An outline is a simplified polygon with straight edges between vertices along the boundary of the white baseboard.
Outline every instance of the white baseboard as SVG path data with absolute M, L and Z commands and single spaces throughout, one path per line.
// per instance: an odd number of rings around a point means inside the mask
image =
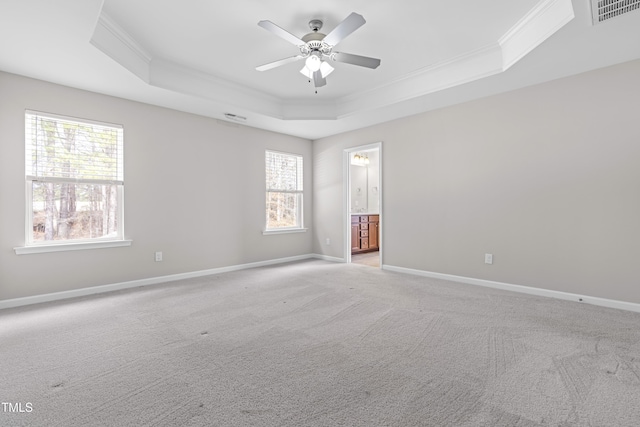
M 130 281 L 118 283 L 25 297 L 5 300 L 0 301 L 0 310 L 5 309 L 72 298 L 91 295 L 132 288 L 155 285 L 173 281 L 223 273 L 308 259 L 318 259 L 333 262 L 344 263 L 345 259 L 318 254 L 302 255 L 217 268 Z M 426 271 L 388 265 L 382 265 L 383 270 L 452 281 L 462 283 L 499 289 L 590 304 L 635 312 L 640 312 L 640 304 L 551 290 L 506 283 Z
M 250 263 L 217 268 L 192 272 L 176 274 L 104 285 L 32 296 L 5 300 L 0 301 L 0 310 L 9 308 L 54 301 L 127 289 L 160 284 L 173 281 L 223 273 L 265 266 L 297 261 L 320 257 L 315 254 L 308 254 L 306 255 L 296 256 Z
M 439 279 L 447 280 L 462 283 L 487 287 L 510 291 L 571 301 L 636 312 L 640 312 L 640 304 L 622 301 L 570 293 L 506 283 L 446 274 L 432 272 L 388 265 L 382 265 L 384 270 Z
M 341 258 L 324 255 L 318 254 L 313 254 L 313 258 L 327 261 L 331 262 L 344 263 L 347 261 L 343 258 Z

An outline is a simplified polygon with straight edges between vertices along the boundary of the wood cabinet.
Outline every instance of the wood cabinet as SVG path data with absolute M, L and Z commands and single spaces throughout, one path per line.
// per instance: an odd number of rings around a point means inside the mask
M 379 250 L 379 215 L 351 215 L 351 248 L 352 254 L 356 253 Z

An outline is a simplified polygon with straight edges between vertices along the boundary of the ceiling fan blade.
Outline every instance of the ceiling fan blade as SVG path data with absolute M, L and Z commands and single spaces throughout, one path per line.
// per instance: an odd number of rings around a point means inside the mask
M 334 52 L 331 56 L 332 59 L 336 61 L 369 68 L 374 69 L 380 65 L 381 61 L 380 59 L 374 58 L 351 54 L 346 53 Z
M 305 45 L 305 42 L 268 20 L 262 20 L 264 21 L 259 21 L 258 25 L 263 28 L 271 32 L 285 40 L 297 46 Z
M 326 79 L 322 77 L 320 70 L 316 71 L 315 71 L 313 75 L 314 85 L 317 89 L 317 87 L 321 87 L 326 85 Z
M 264 71 L 272 69 L 289 63 L 295 62 L 301 59 L 303 59 L 303 56 L 299 55 L 291 57 L 287 58 L 286 58 L 276 61 L 261 65 L 261 66 L 256 67 L 257 72 L 258 71 Z
M 337 44 L 346 37 L 359 28 L 366 22 L 364 18 L 360 15 L 354 12 L 346 18 L 323 39 L 322 41 L 331 46 L 335 46 Z

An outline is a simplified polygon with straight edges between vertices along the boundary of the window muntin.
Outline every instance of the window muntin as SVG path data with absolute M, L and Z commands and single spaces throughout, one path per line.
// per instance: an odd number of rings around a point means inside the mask
M 303 229 L 302 203 L 303 199 L 303 157 L 299 155 L 272 151 L 267 150 L 265 155 L 266 163 L 266 231 Z
M 26 245 L 55 244 L 123 240 L 123 130 L 122 126 L 31 111 L 25 113 L 26 178 L 27 184 L 27 213 Z

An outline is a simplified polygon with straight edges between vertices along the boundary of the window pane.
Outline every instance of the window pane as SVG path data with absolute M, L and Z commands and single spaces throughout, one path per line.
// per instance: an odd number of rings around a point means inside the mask
M 32 202 L 33 214 L 32 221 L 33 231 L 32 238 L 33 242 L 75 240 L 108 237 L 118 238 L 119 196 L 120 186 L 116 185 L 32 182 Z
M 295 191 L 302 191 L 302 156 L 266 151 L 266 188 L 272 190 Z
M 34 113 L 26 113 L 26 123 L 27 175 L 35 177 L 62 178 L 72 178 L 76 180 L 123 181 L 123 130 L 120 126 L 77 121 L 58 117 L 51 117 Z
M 303 159 L 301 155 L 270 151 L 266 150 L 265 154 L 266 166 L 266 230 L 290 228 L 303 228 L 302 213 L 302 199 Z
M 300 195 L 295 193 L 267 192 L 267 229 L 293 227 L 300 227 L 299 218 L 299 205 Z

